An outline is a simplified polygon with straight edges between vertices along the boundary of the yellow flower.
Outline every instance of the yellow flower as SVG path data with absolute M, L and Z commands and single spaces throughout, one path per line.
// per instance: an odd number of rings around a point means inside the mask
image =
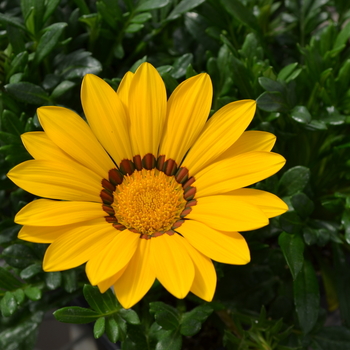
M 22 135 L 23 143 L 34 159 L 20 164 L 11 170 L 8 175 L 15 184 L 34 195 L 51 199 L 38 199 L 25 206 L 17 215 L 15 221 L 23 226 L 18 237 L 31 242 L 51 243 L 45 254 L 43 265 L 44 271 L 57 271 L 73 268 L 86 262 L 86 273 L 92 285 L 97 285 L 102 293 L 113 285 L 118 300 L 126 308 L 131 307 L 145 295 L 157 278 L 168 291 L 178 298 L 184 298 L 190 291 L 206 301 L 212 300 L 216 285 L 216 274 L 212 260 L 229 264 L 247 264 L 250 260 L 249 247 L 239 231 L 253 230 L 268 224 L 268 218 L 279 215 L 287 210 L 286 204 L 273 194 L 251 188 L 242 188 L 273 175 L 285 164 L 283 156 L 271 152 L 276 137 L 268 132 L 244 131 L 254 117 L 256 102 L 251 100 L 233 102 L 220 109 L 207 121 L 212 101 L 212 86 L 208 74 L 200 74 L 185 81 L 178 86 L 167 101 L 165 85 L 153 65 L 144 62 L 135 73 L 126 73 L 116 93 L 105 81 L 93 75 L 85 75 L 80 96 L 88 124 L 71 110 L 59 107 L 40 107 L 37 114 L 45 132 L 30 132 Z

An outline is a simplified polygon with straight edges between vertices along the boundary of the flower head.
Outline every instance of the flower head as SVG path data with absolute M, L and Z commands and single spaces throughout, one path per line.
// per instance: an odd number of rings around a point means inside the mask
M 231 103 L 220 109 L 207 122 L 212 98 L 212 86 L 208 74 L 200 74 L 188 79 L 178 86 L 167 101 L 165 86 L 159 74 L 151 64 L 143 63 L 134 74 L 128 71 L 116 92 L 104 81 L 93 75 L 85 75 L 80 96 L 88 124 L 71 110 L 59 107 L 40 107 L 37 114 L 45 132 L 30 132 L 22 135 L 23 143 L 34 159 L 20 164 L 11 170 L 8 175 L 12 181 L 27 191 L 44 198 L 31 202 L 17 214 L 15 221 L 23 226 L 18 237 L 31 242 L 51 243 L 45 254 L 43 265 L 44 271 L 57 271 L 73 268 L 85 263 L 88 279 L 103 292 L 113 285 L 117 297 L 125 308 L 131 307 L 145 295 L 157 278 L 168 291 L 179 298 L 184 298 L 190 291 L 208 302 L 213 298 L 216 285 L 216 275 L 212 260 L 229 264 L 247 264 L 250 260 L 249 249 L 245 240 L 239 232 L 256 229 L 268 224 L 268 218 L 279 215 L 287 210 L 286 204 L 273 194 L 247 187 L 276 173 L 286 163 L 283 157 L 270 151 L 275 143 L 275 136 L 267 132 L 245 131 L 255 113 L 255 101 L 245 100 Z

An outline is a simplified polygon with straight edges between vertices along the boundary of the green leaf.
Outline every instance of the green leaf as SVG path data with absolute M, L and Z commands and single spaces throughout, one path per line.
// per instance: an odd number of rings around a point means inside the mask
M 319 288 L 317 278 L 313 266 L 308 260 L 304 260 L 303 269 L 299 273 L 294 281 L 293 285 L 294 295 L 294 301 L 296 310 L 298 317 L 299 323 L 304 334 L 309 333 L 315 325 L 318 318 L 320 303 L 320 299 Z
M 199 332 L 202 326 L 202 324 L 209 316 L 213 311 L 213 308 L 209 305 L 201 305 L 188 312 L 187 312 L 181 316 L 181 324 L 180 333 L 185 336 L 192 336 Z
M 127 336 L 125 340 L 122 344 L 122 350 L 151 350 L 146 337 L 143 331 L 143 326 L 128 325 L 128 331 Z
M 310 216 L 314 210 L 314 203 L 303 193 L 298 193 L 291 197 L 291 203 L 298 214 L 304 219 Z
M 350 330 L 344 327 L 340 326 L 335 326 L 331 327 L 325 327 L 320 329 L 313 337 L 314 342 L 320 347 L 317 349 L 328 350 L 343 350 L 348 349 L 350 342 Z
M 21 52 L 15 56 L 11 63 L 11 67 L 7 74 L 7 78 L 9 79 L 12 75 L 18 72 L 20 72 L 24 70 L 24 68 L 28 61 L 28 52 L 26 51 L 22 51 L 24 52 Z
M 350 274 L 349 265 L 345 254 L 340 244 L 333 243 L 332 245 L 333 251 L 334 267 L 336 286 L 337 293 L 339 304 L 339 310 L 345 326 L 350 327 L 350 300 L 349 296 L 350 290 Z
M 183 0 L 178 3 L 172 11 L 167 18 L 167 20 L 172 20 L 177 18 L 181 15 L 189 11 L 203 3 L 206 0 Z
M 51 95 L 51 98 L 55 100 L 64 94 L 68 91 L 72 89 L 76 84 L 68 80 L 64 80 L 56 86 Z
M 130 72 L 135 73 L 136 69 L 143 63 L 147 61 L 147 56 L 145 56 L 135 62 L 131 67 L 129 70 Z
M 0 304 L 0 308 L 3 316 L 6 317 L 10 317 L 17 309 L 17 302 L 13 293 L 7 291 L 2 299 L 1 298 Z
M 119 337 L 118 337 L 120 341 L 124 341 L 125 337 L 126 339 L 127 331 L 127 324 L 125 320 L 117 313 L 116 312 L 113 316 L 118 325 L 119 329 Z
M 155 350 L 181 350 L 182 342 L 182 337 L 178 330 L 172 330 L 174 331 L 169 331 L 165 332 L 162 338 L 157 342 Z
M 345 234 L 345 239 L 348 244 L 350 243 L 350 209 L 345 209 L 343 213 L 341 218 L 341 222 L 344 228 Z
M 283 68 L 278 74 L 277 79 L 280 81 L 287 81 L 290 76 L 294 71 L 297 66 L 298 66 L 298 62 L 297 62 L 290 64 Z
M 138 4 L 136 8 L 135 7 L 135 12 L 140 12 L 158 9 L 162 8 L 166 6 L 170 3 L 170 0 L 140 0 Z
M 282 232 L 278 238 L 278 242 L 282 250 L 284 256 L 289 267 L 294 280 L 302 269 L 304 261 L 304 256 L 303 254 L 305 246 L 303 239 L 298 235 L 292 235 L 285 232 Z
M 18 135 L 19 136 L 22 134 L 23 130 L 23 125 L 20 120 L 16 114 L 10 111 L 5 109 L 2 114 L 1 122 L 3 129 L 7 129 L 6 130 L 14 135 Z
M 152 18 L 152 17 L 151 13 L 147 12 L 146 13 L 142 13 L 135 16 L 130 20 L 130 23 L 143 23 L 147 21 Z
M 179 312 L 174 308 L 162 302 L 152 302 L 148 305 L 150 305 L 150 313 L 153 313 L 156 321 L 163 329 L 168 330 L 175 330 L 179 327 L 180 317 Z
M 60 37 L 64 29 L 68 24 L 60 21 L 59 23 L 55 23 L 46 28 L 45 29 L 44 33 L 41 37 L 37 46 L 34 58 L 34 64 L 38 64 L 56 47 Z
M 347 43 L 347 42 L 350 37 L 350 22 L 348 22 L 344 27 L 338 34 L 335 41 L 333 46 L 333 50 L 337 48 L 342 46 Z
M 45 23 L 56 9 L 60 2 L 60 0 L 49 0 L 45 2 L 45 12 L 43 18 L 43 22 Z
M 71 293 L 78 289 L 77 277 L 77 273 L 76 270 L 72 269 L 72 270 L 63 271 L 62 273 L 63 285 L 64 289 L 69 293 Z
M 29 336 L 38 328 L 38 322 L 34 322 L 32 320 L 28 321 L 25 321 L 16 325 L 11 327 L 7 327 L 2 331 L 0 333 L 0 349 L 8 350 L 17 350 L 19 346 L 15 347 L 9 347 L 9 345 L 13 344 L 15 339 L 18 342 L 26 341 Z
M 310 170 L 303 166 L 295 166 L 284 173 L 279 182 L 279 192 L 280 196 L 291 195 L 303 190 L 309 182 L 310 178 Z
M 14 291 L 13 294 L 18 304 L 22 304 L 24 302 L 25 298 L 25 294 L 23 290 L 24 289 L 18 289 Z
M 36 275 L 42 271 L 41 263 L 35 263 L 33 264 L 28 266 L 24 269 L 21 271 L 20 276 L 23 279 L 28 279 Z
M 45 273 L 45 281 L 46 285 L 50 290 L 54 290 L 61 286 L 62 280 L 62 276 L 61 272 L 57 271 L 59 272 L 49 272 Z
M 9 16 L 5 14 L 0 13 L 0 23 L 3 23 L 12 25 L 25 31 L 27 31 L 27 30 L 18 18 L 10 16 Z
M 136 325 L 140 324 L 140 320 L 138 315 L 134 310 L 130 309 L 120 309 L 119 314 L 127 323 L 131 324 Z
M 94 287 L 90 285 L 84 285 L 83 292 L 84 296 L 91 308 L 95 310 L 101 314 L 116 312 L 121 308 L 116 298 L 113 294 L 112 291 L 108 290 L 105 293 L 101 294 L 98 287 Z
M 310 123 L 312 118 L 308 110 L 305 106 L 295 106 L 291 112 L 291 118 L 297 122 L 302 124 L 306 124 Z
M 272 92 L 265 92 L 258 97 L 256 101 L 259 108 L 265 111 L 270 112 L 286 112 L 288 109 L 288 105 L 284 97 L 280 92 L 274 91 Z
M 269 78 L 265 77 L 259 77 L 259 79 L 258 80 L 260 85 L 267 91 L 273 91 L 283 93 L 287 92 L 285 87 L 281 82 L 273 80 Z
M 134 33 L 140 31 L 144 26 L 143 24 L 133 23 L 129 25 L 125 30 L 126 33 Z
M 299 216 L 295 211 L 289 211 L 281 215 L 279 220 L 281 229 L 285 231 L 290 234 L 298 234 L 304 225 L 304 223 Z
M 28 82 L 20 82 L 18 83 L 9 84 L 5 85 L 5 89 L 12 95 L 18 99 L 19 101 L 31 104 L 37 105 L 41 105 L 46 104 L 49 100 L 47 93 L 39 86 Z
M 58 310 L 53 313 L 54 317 L 59 321 L 65 323 L 82 324 L 89 323 L 95 321 L 99 318 L 100 318 L 99 314 L 95 311 L 88 309 L 80 307 L 65 307 Z
M 34 287 L 28 286 L 30 287 L 26 287 L 24 290 L 25 295 L 31 300 L 36 301 L 41 299 L 41 297 L 42 293 L 40 289 L 36 287 Z
M 173 78 L 178 79 L 184 76 L 185 76 L 188 66 L 192 63 L 193 57 L 193 55 L 189 53 L 190 54 L 185 54 L 174 61 L 173 68 L 173 69 L 170 74 Z
M 250 10 L 246 7 L 238 0 L 221 0 L 220 2 L 229 14 L 230 14 L 242 23 L 251 28 L 255 30 L 259 31 L 259 27 L 257 23 L 257 21 L 253 14 L 251 10 Z
M 106 321 L 105 328 L 106 333 L 108 338 L 112 343 L 116 343 L 119 337 L 119 328 L 117 323 L 113 317 L 108 317 Z
M 94 325 L 94 327 L 93 331 L 95 339 L 97 339 L 101 337 L 104 334 L 105 330 L 105 317 L 101 317 L 99 318 L 98 318 Z
M 3 250 L 2 255 L 6 262 L 11 266 L 19 268 L 23 268 L 22 269 L 35 262 L 36 258 L 33 251 L 27 246 L 20 244 L 15 244 L 8 247 Z
M 2 267 L 0 267 L 0 288 L 7 290 L 12 291 L 22 286 L 22 282 L 21 282 L 13 276 L 10 272 L 6 270 Z

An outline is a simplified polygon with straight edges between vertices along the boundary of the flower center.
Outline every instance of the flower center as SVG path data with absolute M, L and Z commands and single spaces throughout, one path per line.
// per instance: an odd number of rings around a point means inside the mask
M 174 176 L 169 176 L 155 169 L 151 170 L 142 169 L 141 171 L 135 171 L 130 175 L 124 176 L 123 182 L 117 186 L 113 194 L 114 200 L 111 206 L 115 212 L 115 216 L 120 224 L 124 225 L 126 228 L 137 230 L 140 234 L 151 235 L 157 232 L 165 232 L 171 229 L 175 222 L 181 219 L 180 215 L 183 211 L 187 202 L 184 198 L 183 186 L 177 182 Z

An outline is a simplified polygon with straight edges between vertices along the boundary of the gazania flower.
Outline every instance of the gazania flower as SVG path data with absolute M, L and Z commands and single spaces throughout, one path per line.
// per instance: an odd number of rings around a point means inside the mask
M 131 307 L 145 295 L 156 279 L 171 293 L 178 298 L 184 298 L 190 291 L 208 302 L 213 298 L 216 285 L 216 275 L 212 260 L 229 264 L 247 264 L 250 260 L 249 248 L 243 236 L 237 232 L 256 229 L 268 224 L 268 218 L 279 215 L 287 210 L 286 204 L 273 194 L 247 187 L 276 173 L 286 162 L 282 156 L 271 152 L 276 137 L 268 132 L 245 131 L 255 113 L 255 102 L 251 100 L 233 102 L 220 109 L 207 121 L 212 101 L 212 86 L 208 74 L 200 74 L 188 79 L 178 86 L 167 101 L 165 85 L 153 65 L 144 62 L 135 73 L 126 73 L 116 93 L 105 81 L 93 75 L 87 75 L 82 83 L 81 98 L 87 123 L 71 110 L 59 107 L 43 107 L 38 109 L 38 117 L 45 132 L 32 132 L 22 135 L 23 143 L 34 159 L 24 162 L 12 169 L 8 175 L 14 183 L 34 195 L 46 198 L 32 201 L 17 214 L 15 221 L 23 226 L 18 237 L 31 242 L 51 243 L 45 254 L 43 265 L 44 271 L 57 271 L 73 268 L 86 262 L 86 273 L 92 285 L 97 285 L 102 293 L 113 285 L 118 300 L 126 308 Z

